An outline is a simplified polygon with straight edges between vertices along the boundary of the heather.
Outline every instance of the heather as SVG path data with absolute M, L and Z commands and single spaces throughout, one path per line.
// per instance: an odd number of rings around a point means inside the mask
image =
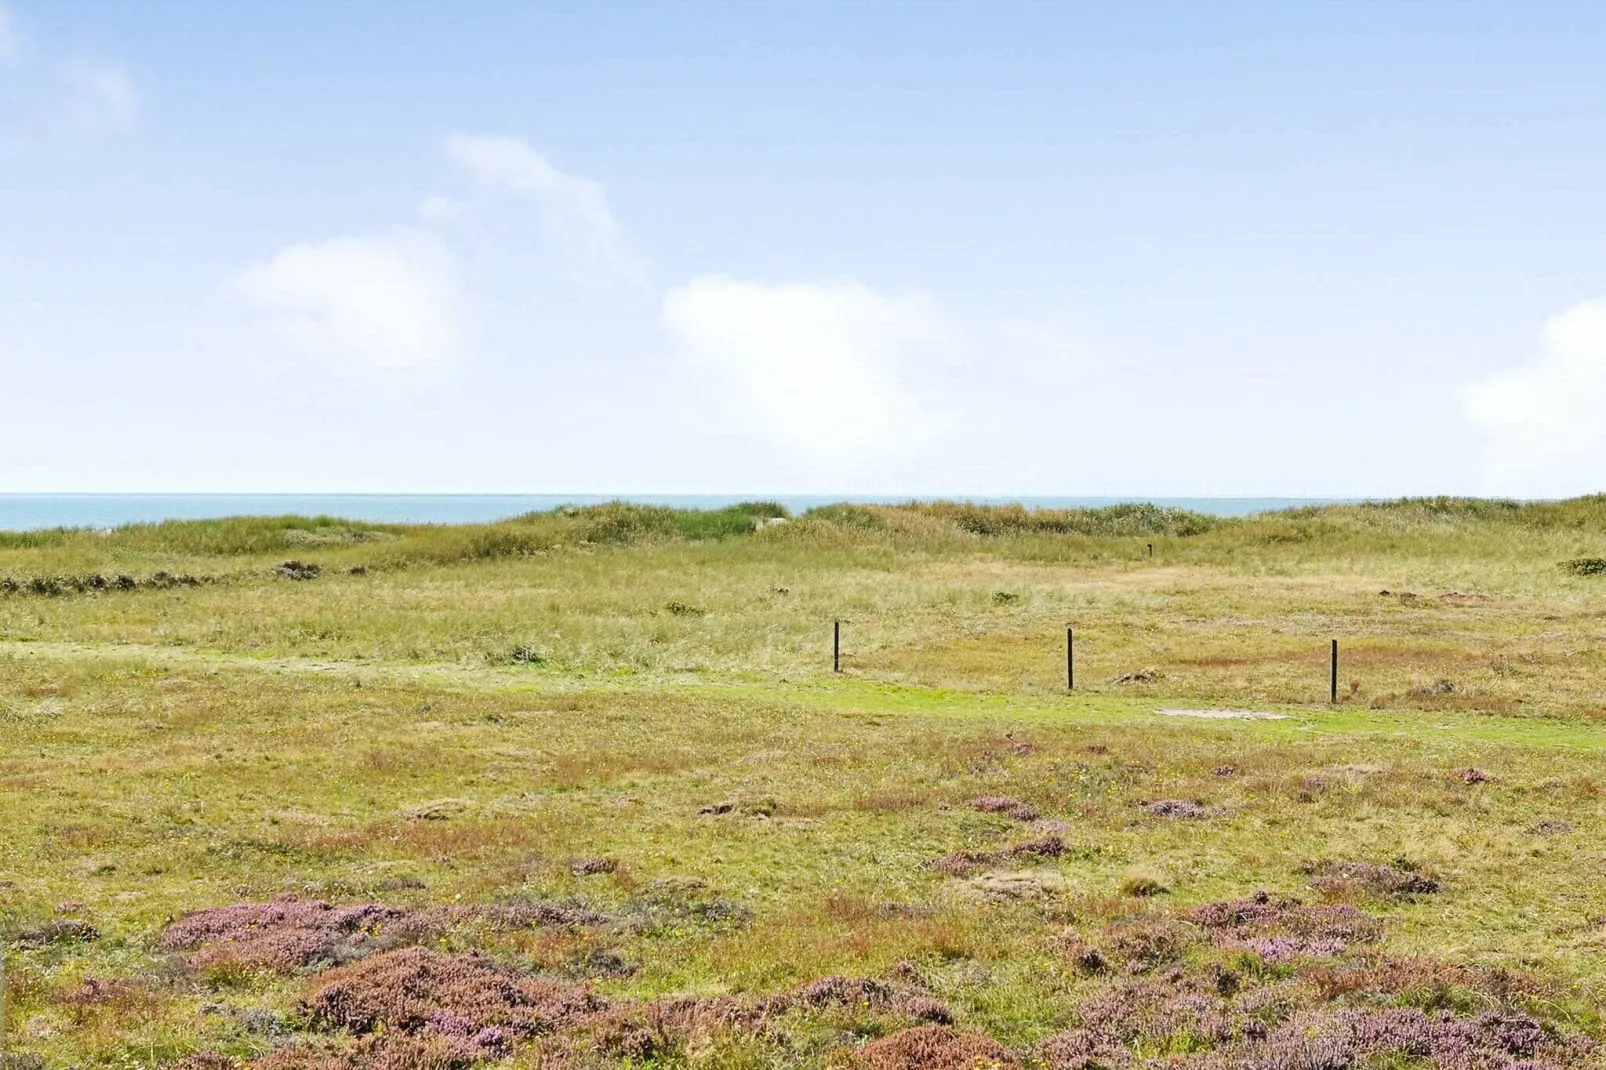
M 197 969 L 235 968 L 289 971 L 317 965 L 338 965 L 395 945 L 426 939 L 443 926 L 437 912 L 411 911 L 372 904 L 338 907 L 323 901 L 305 901 L 291 894 L 266 904 L 246 904 L 196 911 L 168 926 L 162 937 L 162 947 L 185 950 L 188 964 Z

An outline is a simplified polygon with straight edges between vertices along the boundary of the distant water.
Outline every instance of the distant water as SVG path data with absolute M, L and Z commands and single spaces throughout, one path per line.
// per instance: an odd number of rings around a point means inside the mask
M 744 501 L 763 500 L 779 501 L 794 513 L 835 502 L 888 503 L 935 499 L 908 496 L 684 495 L 413 495 L 57 494 L 0 494 L 0 530 L 31 530 L 64 527 L 101 529 L 134 523 L 241 516 L 324 515 L 369 522 L 454 524 L 491 521 L 567 505 L 587 505 L 619 500 L 683 508 L 714 509 Z M 977 504 L 1019 503 L 1029 507 L 1050 508 L 1098 507 L 1131 502 L 1146 502 L 1227 517 L 1314 504 L 1330 504 L 1332 500 L 1295 498 L 961 497 Z

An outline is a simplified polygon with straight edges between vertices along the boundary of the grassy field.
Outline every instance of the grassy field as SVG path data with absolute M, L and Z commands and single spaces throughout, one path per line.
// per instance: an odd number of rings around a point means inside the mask
M 16 1066 L 183 1066 L 186 1070 L 468 1066 L 937 1067 L 1503 1068 L 1597 1066 L 1606 982 L 1606 887 L 1597 883 L 1606 803 L 1606 498 L 1542 505 L 1442 500 L 1314 509 L 1226 521 L 1150 507 L 1059 513 L 954 506 L 834 507 L 787 519 L 767 504 L 703 514 L 612 505 L 449 529 L 283 518 L 0 535 L 0 934 L 5 940 L 5 1049 Z M 1076 628 L 1078 691 L 1064 693 L 1065 627 Z M 1328 704 L 1328 643 L 1343 648 L 1340 703 Z M 831 623 L 843 620 L 845 673 L 830 672 Z

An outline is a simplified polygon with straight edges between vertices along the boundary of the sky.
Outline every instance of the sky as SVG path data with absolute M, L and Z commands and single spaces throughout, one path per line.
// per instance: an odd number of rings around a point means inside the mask
M 1248 3 L 618 2 L 355 0 L 220 4 L 189 0 L 0 0 L 0 492 L 380 492 L 1382 496 L 1451 493 L 1549 497 L 1606 490 L 1606 6 L 1579 2 Z

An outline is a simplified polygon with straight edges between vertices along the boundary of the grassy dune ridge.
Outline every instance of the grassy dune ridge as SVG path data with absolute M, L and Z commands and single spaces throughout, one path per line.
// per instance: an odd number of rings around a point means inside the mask
M 1535 506 L 1450 499 L 1299 510 L 1228 521 L 1139 505 L 1072 512 L 943 504 L 830 507 L 759 529 L 753 520 L 782 513 L 778 505 L 743 506 L 708 514 L 626 505 L 555 511 L 490 525 L 399 527 L 299 518 L 176 523 L 40 536 L 37 544 L 0 550 L 0 575 L 21 589 L 0 602 L 5 639 L 174 645 L 282 657 L 395 660 L 466 665 L 512 661 L 560 675 L 811 672 L 821 667 L 830 619 L 847 619 L 849 666 L 876 679 L 942 687 L 1050 691 L 1060 686 L 1063 626 L 1078 628 L 1086 687 L 1152 669 L 1166 694 L 1203 700 L 1300 703 L 1325 698 L 1326 641 L 1344 640 L 1347 698 L 1376 705 L 1590 716 L 1602 707 L 1598 577 L 1573 573 L 1568 562 L 1606 555 L 1602 498 Z M 128 576 L 136 590 L 30 596 L 30 582 Z M 316 581 L 288 581 L 275 567 L 290 559 L 319 567 Z M 145 588 L 156 575 L 195 577 L 196 589 Z
M 1591 1066 L 1606 978 L 1606 890 L 1593 881 L 1606 824 L 1606 576 L 1579 562 L 1606 557 L 1606 497 L 1537 504 L 1446 499 L 1310 508 L 1228 520 L 1149 506 L 1059 511 L 944 503 L 831 506 L 793 517 L 771 502 L 703 513 L 618 504 L 446 528 L 284 516 L 0 535 L 0 935 L 5 936 L 7 1049 L 54 1065 L 223 1067 L 754 1066 L 1296 1066 L 1314 1036 L 1357 1066 Z M 408 1011 L 385 988 L 405 969 L 437 971 Z M 1344 644 L 1341 703 L 1327 705 L 1327 640 Z M 1078 629 L 1078 693 L 1062 693 L 1065 626 Z M 1257 710 L 1280 720 L 1160 716 L 1175 708 Z M 846 674 L 829 672 L 831 620 L 845 620 Z M 345 930 L 313 901 L 369 912 Z M 328 1010 L 379 999 L 360 1021 Z

